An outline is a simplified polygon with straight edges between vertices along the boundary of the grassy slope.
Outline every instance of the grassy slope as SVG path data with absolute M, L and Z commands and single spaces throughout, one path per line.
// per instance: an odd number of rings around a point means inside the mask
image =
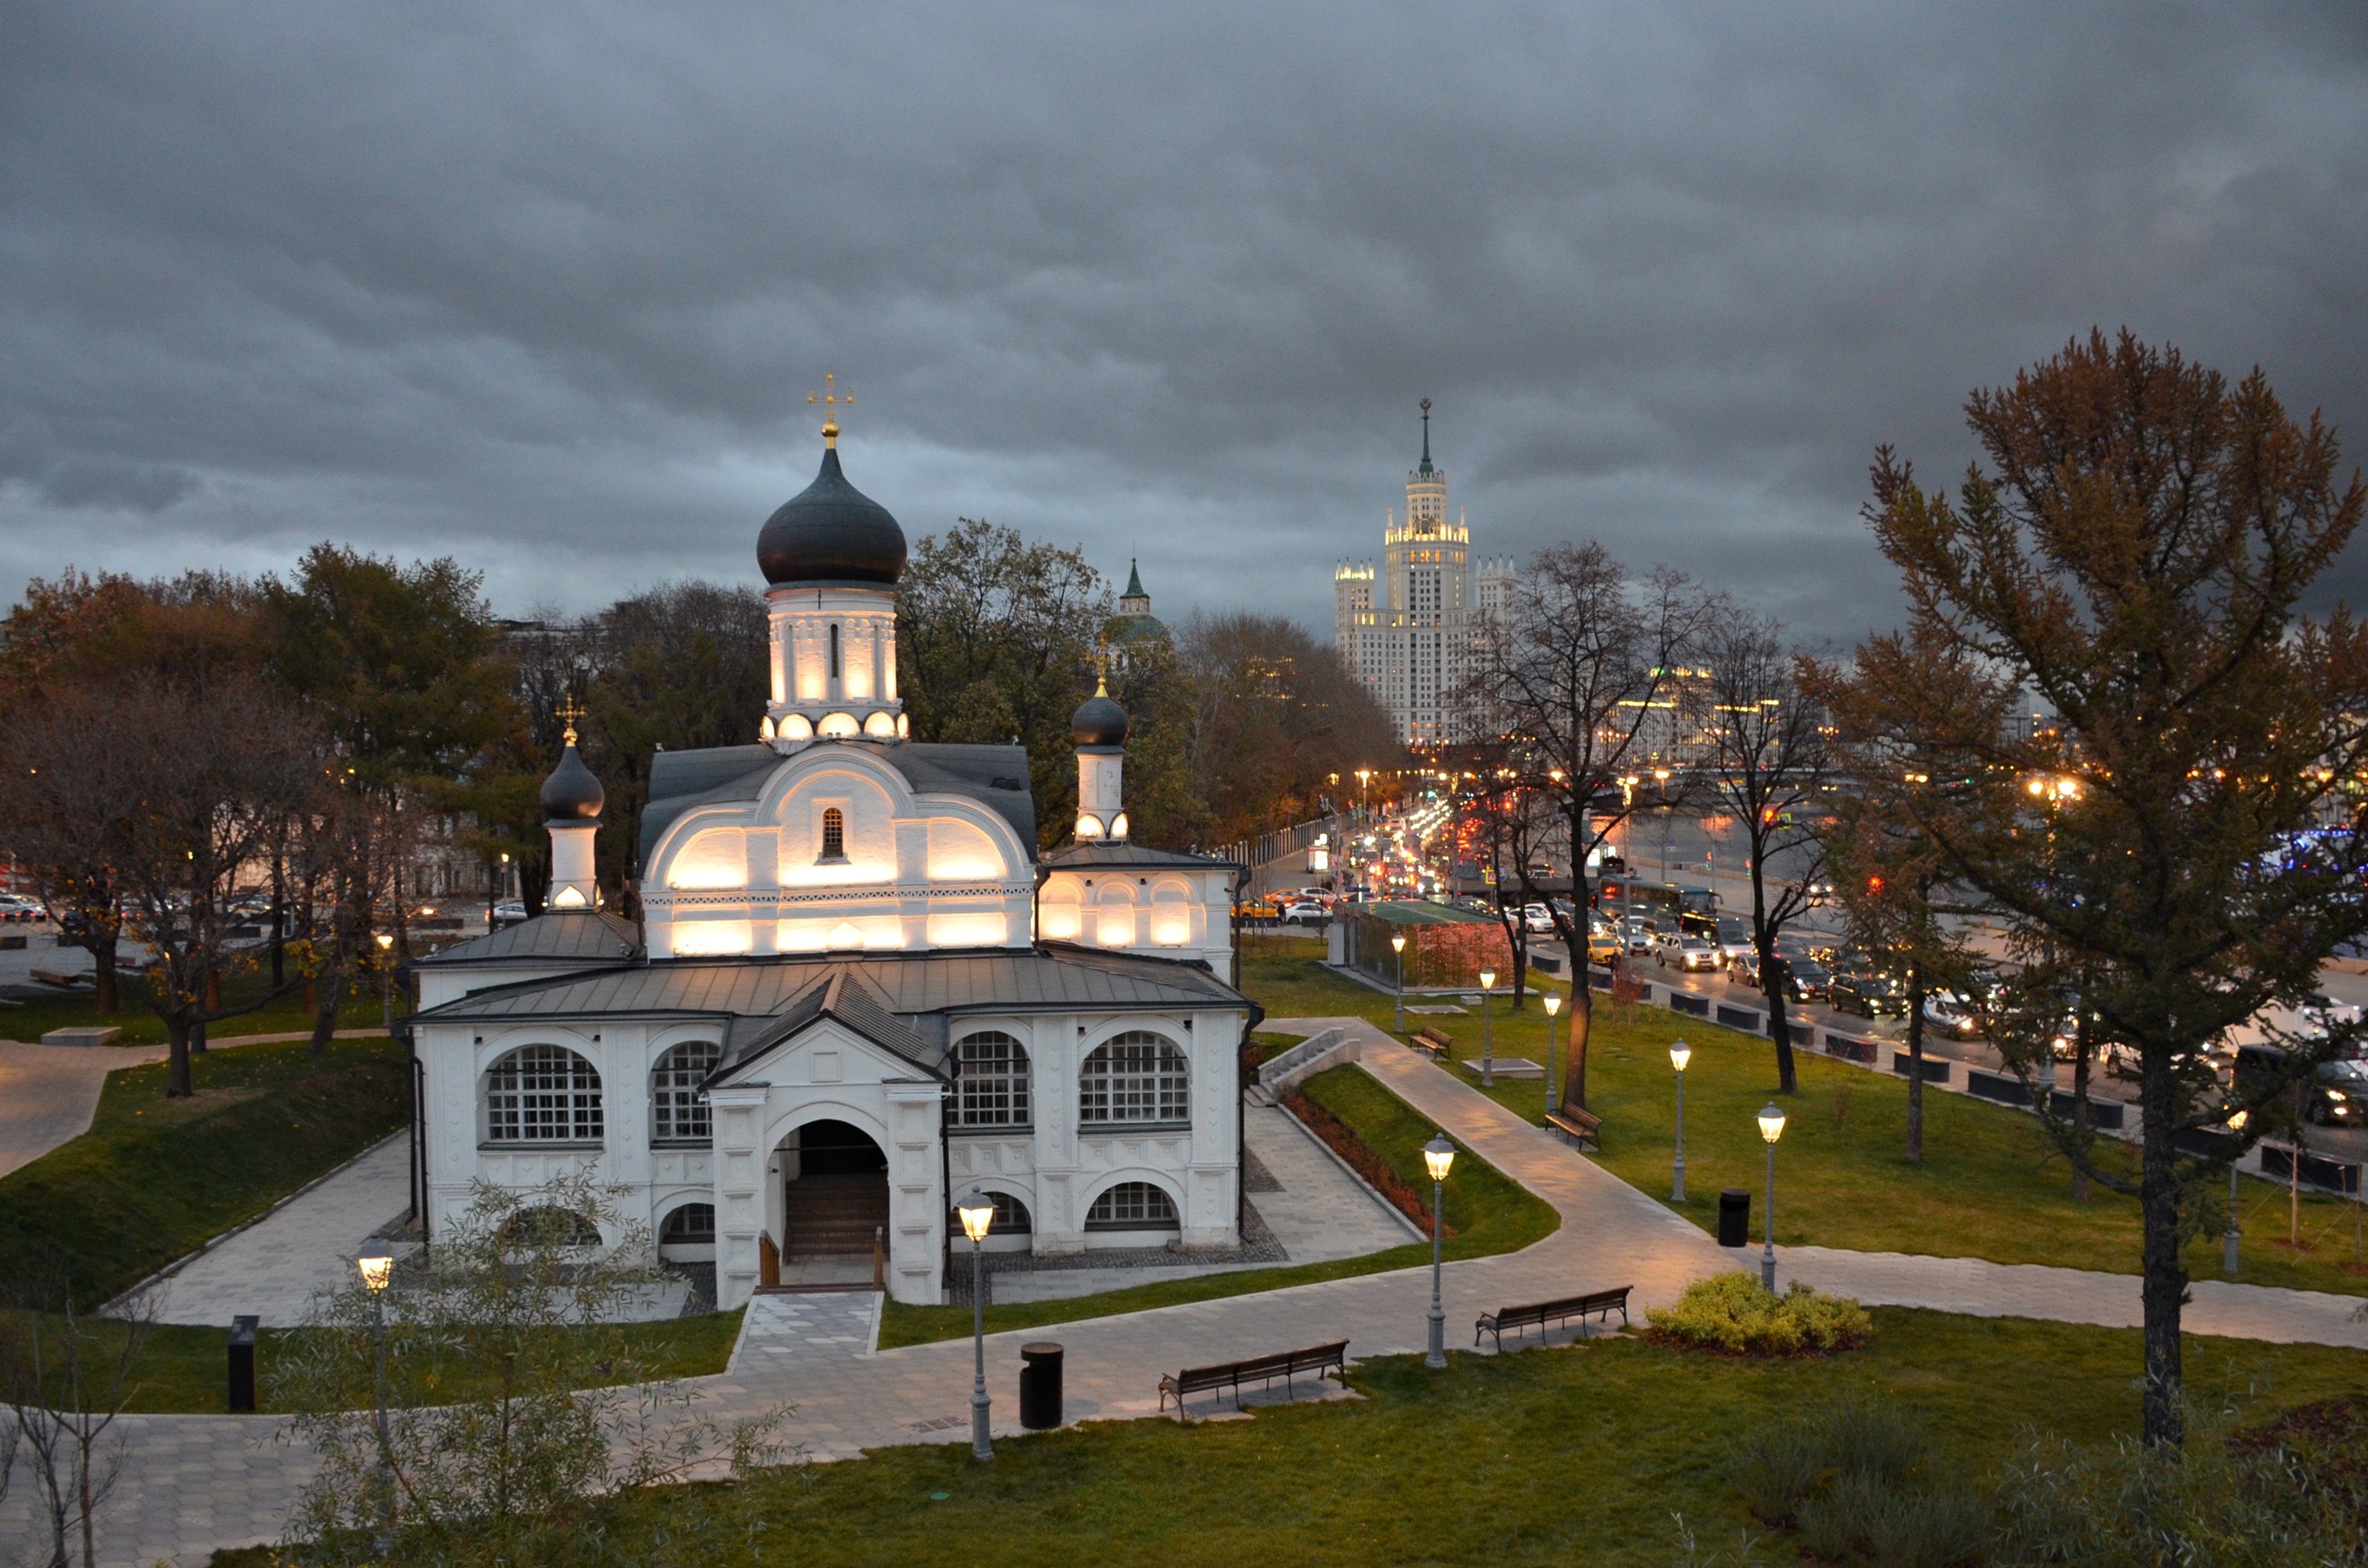
M 137 1347 L 125 1409 L 140 1413 L 209 1414 L 227 1412 L 226 1329 L 215 1326 L 162 1324 L 147 1330 Z M 721 1372 L 727 1364 L 743 1312 L 733 1312 L 629 1325 L 623 1331 L 631 1349 L 647 1358 L 647 1375 L 661 1378 L 693 1377 Z M 259 1336 L 256 1369 L 261 1410 L 272 1411 L 272 1363 L 308 1330 L 267 1328 Z M 120 1325 L 102 1322 L 90 1324 L 96 1338 L 89 1364 L 111 1369 L 123 1330 Z
M 1250 1269 L 1151 1284 L 1066 1301 L 991 1305 L 985 1314 L 987 1329 L 997 1332 L 1237 1295 L 1417 1265 L 1429 1259 L 1428 1244 L 1410 1244 L 1363 1256 L 1314 1264 Z M 1447 1256 L 1464 1257 L 1516 1250 L 1551 1233 L 1559 1221 L 1551 1208 L 1466 1151 L 1459 1161 L 1448 1195 L 1445 1217 L 1457 1233 L 1444 1244 Z M 1305 1092 L 1348 1124 L 1408 1181 L 1426 1183 L 1418 1150 L 1438 1130 L 1358 1068 L 1343 1066 L 1304 1081 Z M 891 1301 L 884 1304 L 881 1335 L 882 1348 L 965 1335 L 972 1332 L 972 1309 L 957 1306 L 909 1306 Z
M 2141 1250 L 2136 1201 L 2098 1189 L 2086 1205 L 2071 1200 L 2068 1170 L 2030 1115 L 1938 1090 L 1926 1094 L 1926 1155 L 1920 1167 L 1905 1163 L 1906 1082 L 1808 1053 L 1797 1053 L 1800 1093 L 1783 1105 L 1789 1119 L 1778 1153 L 1777 1241 L 2136 1272 Z M 1588 1077 L 1588 1105 L 1606 1121 L 1600 1164 L 1656 1198 L 1668 1194 L 1676 1099 L 1666 1048 L 1680 1033 L 1695 1048 L 1687 1076 L 1688 1218 L 1714 1230 L 1719 1188 L 1744 1187 L 1753 1191 L 1755 1238 L 1764 1196 L 1765 1153 L 1753 1118 L 1775 1090 L 1773 1047 L 1765 1040 L 1654 1008 L 1637 1008 L 1630 1024 L 1600 998 Z M 2288 1195 L 2267 1183 L 2243 1182 L 2244 1282 L 2368 1294 L 2368 1275 L 2352 1267 L 2353 1205 L 2305 1197 L 2301 1210 L 2305 1253 L 2286 1248 Z M 1356 1014 L 1389 1028 L 1393 999 L 1323 969 L 1317 943 L 1247 960 L 1244 988 L 1277 1017 Z M 1494 1001 L 1490 1030 L 1497 1053 L 1544 1061 L 1544 1018 L 1534 996 L 1519 1015 Z M 1528 1120 L 1542 1120 L 1545 1089 L 1532 1080 L 1497 1085 L 1495 1097 Z M 2221 1278 L 2217 1212 L 2188 1251 L 2188 1268 L 2197 1278 Z M 1435 1021 L 1455 1035 L 1457 1056 L 1479 1057 L 1480 1018 L 1470 1015 L 1407 1018 L 1409 1027 Z
M 2026 1423 L 2092 1441 L 2135 1429 L 2136 1333 L 1879 1308 L 1877 1339 L 1864 1350 L 1828 1359 L 1741 1363 L 1665 1349 L 1629 1337 L 1493 1359 L 1456 1353 L 1447 1372 L 1429 1374 L 1414 1357 L 1374 1362 L 1351 1375 L 1370 1402 L 1297 1404 L 1237 1422 L 1113 1422 L 998 1443 L 994 1465 L 975 1465 L 962 1444 L 914 1446 L 757 1482 L 761 1562 L 806 1568 L 882 1563 L 972 1568 L 1066 1562 L 1234 1566 L 1242 1563 L 1497 1564 L 1554 1562 L 1661 1568 L 1676 1559 L 1674 1513 L 1711 1545 L 1732 1546 L 1746 1523 L 1740 1501 L 1723 1482 L 1725 1449 L 1737 1432 L 1852 1390 L 1873 1391 L 1921 1415 L 1969 1471 L 1986 1478 L 2014 1450 Z M 2191 1385 L 2202 1399 L 2250 1395 L 2254 1413 L 2368 1386 L 2368 1357 L 2349 1350 L 2195 1341 L 2189 1349 Z M 618 1559 L 666 1568 L 748 1561 L 722 1539 L 656 1539 L 683 1502 L 675 1488 L 632 1498 L 617 1540 Z M 260 1560 L 224 1553 L 216 1568 Z
M 313 1058 L 302 1042 L 248 1047 L 194 1060 L 195 1097 L 176 1101 L 165 1098 L 166 1065 L 159 1062 L 110 1074 L 90 1131 L 0 1179 L 0 1281 L 22 1285 L 66 1269 L 78 1301 L 101 1301 L 249 1218 L 404 1125 L 409 1103 L 404 1051 L 392 1041 L 381 1039 L 335 1041 L 324 1057 Z

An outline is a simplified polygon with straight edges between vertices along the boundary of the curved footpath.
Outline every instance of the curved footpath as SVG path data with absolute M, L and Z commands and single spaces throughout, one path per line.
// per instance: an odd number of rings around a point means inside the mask
M 1474 1316 L 1501 1305 L 1622 1284 L 1634 1286 L 1634 1309 L 1668 1302 L 1692 1280 L 1737 1265 L 1697 1227 L 1358 1019 L 1272 1020 L 1286 1031 L 1339 1027 L 1360 1040 L 1366 1070 L 1497 1168 L 1553 1204 L 1563 1219 L 1555 1233 L 1519 1253 L 1448 1264 L 1444 1290 L 1450 1346 L 1467 1348 Z M 1019 1345 L 1050 1337 L 1065 1346 L 1066 1416 L 1072 1422 L 1150 1416 L 1158 1409 L 1157 1378 L 1179 1368 L 1347 1337 L 1356 1358 L 1422 1350 L 1429 1299 L 1428 1268 L 1415 1268 L 989 1336 L 987 1354 L 997 1435 L 1016 1435 Z M 962 1339 L 876 1353 L 873 1297 L 849 1294 L 759 1297 L 752 1305 L 727 1373 L 692 1381 L 712 1414 L 728 1418 L 789 1402 L 797 1411 L 783 1435 L 823 1460 L 903 1442 L 966 1442 L 972 1346 Z M 263 1416 L 123 1417 L 128 1442 L 121 1480 L 100 1524 L 106 1562 L 200 1563 L 212 1548 L 270 1540 L 311 1467 L 308 1457 L 277 1440 L 278 1423 Z M 1816 1284 L 1873 1302 L 2118 1325 L 2136 1322 L 2135 1278 L 1960 1260 L 1794 1248 L 1779 1255 Z M 2187 1324 L 2192 1332 L 2368 1347 L 2368 1327 L 2354 1299 L 2198 1281 Z M 0 1509 L 0 1529 L 22 1517 L 14 1500 Z

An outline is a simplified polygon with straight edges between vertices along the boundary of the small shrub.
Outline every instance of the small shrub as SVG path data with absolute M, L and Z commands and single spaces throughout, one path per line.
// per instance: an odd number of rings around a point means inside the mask
M 1745 1273 L 1729 1273 L 1695 1282 L 1671 1307 L 1648 1310 L 1649 1336 L 1665 1343 L 1740 1356 L 1769 1357 L 1829 1353 L 1862 1345 L 1873 1333 L 1872 1317 L 1853 1300 L 1821 1295 L 1798 1281 L 1781 1296 L 1768 1290 Z
M 1930 1446 L 1923 1425 L 1896 1403 L 1857 1393 L 1836 1402 L 1819 1419 L 1826 1438 L 1826 1460 L 1850 1476 L 1862 1477 L 1890 1488 L 1900 1485 L 1930 1462 Z
M 1984 1499 L 1962 1484 L 1933 1483 L 1911 1486 L 1888 1484 L 1871 1474 L 1845 1474 L 1825 1492 L 1804 1501 L 1800 1509 L 1800 1543 L 1822 1561 L 1838 1562 L 1859 1558 L 1892 1568 L 1954 1568 L 1985 1561 L 1992 1530 L 1991 1508 Z
M 1802 1422 L 1752 1428 L 1730 1451 L 1728 1476 L 1743 1496 L 1752 1515 L 1765 1523 L 1781 1526 L 1792 1523 L 1803 1501 L 1829 1469 L 1822 1436 Z

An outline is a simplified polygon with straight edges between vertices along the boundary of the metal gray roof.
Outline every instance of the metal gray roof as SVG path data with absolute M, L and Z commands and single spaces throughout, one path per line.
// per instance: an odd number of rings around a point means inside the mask
M 894 1014 L 885 999 L 848 966 L 836 965 L 788 1000 L 780 1013 L 762 1018 L 735 1020 L 725 1051 L 709 1081 L 716 1081 L 757 1060 L 827 1017 L 933 1076 L 948 1077 L 946 1030 L 920 1030 Z
M 641 949 L 640 928 L 619 916 L 599 911 L 546 909 L 541 915 L 486 935 L 452 945 L 412 960 L 416 967 L 493 962 L 570 961 L 610 964 L 632 957 Z
M 1238 869 L 1238 863 L 1214 857 L 1162 850 L 1123 843 L 1074 843 L 1042 857 L 1045 866 L 1070 869 L 1154 867 L 1206 869 Z
M 927 1015 L 981 1011 L 1070 1010 L 1112 1011 L 1249 1006 L 1247 998 L 1196 963 L 1048 944 L 1037 949 L 948 950 L 876 957 L 706 959 L 632 962 L 592 972 L 557 976 L 491 987 L 414 1015 L 425 1022 L 700 1014 L 755 1018 L 780 1014 L 805 990 L 841 970 L 859 980 L 912 1028 Z
M 1036 825 L 1025 747 L 900 742 L 846 741 L 814 743 L 867 746 L 901 773 L 914 790 L 963 795 L 984 804 L 1010 823 L 1030 859 L 1035 854 Z M 787 761 L 767 745 L 756 744 L 679 752 L 660 752 L 653 756 L 648 801 L 641 820 L 639 856 L 643 866 L 659 837 L 689 809 L 704 803 L 757 800 L 774 771 Z

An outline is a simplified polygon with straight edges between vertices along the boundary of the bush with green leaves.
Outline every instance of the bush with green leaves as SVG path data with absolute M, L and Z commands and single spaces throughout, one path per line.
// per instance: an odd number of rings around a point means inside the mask
M 273 1398 L 294 1415 L 288 1432 L 317 1452 L 322 1466 L 289 1524 L 291 1559 L 305 1563 L 602 1562 L 607 1510 L 620 1492 L 668 1481 L 730 1475 L 783 1459 L 771 1437 L 786 1408 L 725 1426 L 698 1410 L 698 1396 L 679 1384 L 636 1376 L 644 1362 L 622 1325 L 659 1278 L 646 1233 L 622 1220 L 613 1194 L 581 1172 L 522 1192 L 479 1185 L 466 1211 L 423 1253 L 404 1258 L 387 1290 L 373 1293 L 360 1279 L 315 1301 L 312 1328 L 279 1362 Z M 689 1488 L 704 1509 L 730 1508 L 739 1487 Z M 738 1532 L 718 1518 L 717 1540 Z
M 1665 1343 L 1740 1356 L 1774 1357 L 1832 1353 L 1862 1345 L 1873 1333 L 1873 1318 L 1853 1300 L 1821 1295 L 1797 1280 L 1782 1295 L 1768 1290 L 1748 1274 L 1726 1273 L 1693 1283 L 1671 1307 L 1649 1309 L 1647 1336 Z
M 1862 1561 L 1897 1568 L 1952 1568 L 1986 1562 L 1993 1532 L 1993 1506 L 1968 1479 L 1952 1472 L 1937 1454 L 1923 1424 L 1894 1403 L 1864 1395 L 1838 1402 L 1795 1421 L 1754 1431 L 1738 1441 L 1729 1458 L 1729 1475 L 1755 1516 L 1768 1524 L 1796 1528 L 1800 1544 L 1826 1562 Z

